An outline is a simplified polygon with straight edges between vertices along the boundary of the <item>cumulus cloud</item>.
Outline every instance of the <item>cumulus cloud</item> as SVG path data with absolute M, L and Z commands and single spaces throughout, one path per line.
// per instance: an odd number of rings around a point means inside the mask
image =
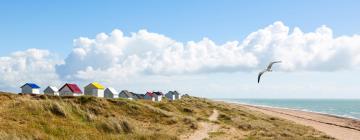
M 205 38 L 198 42 L 191 41 L 186 43 L 178 42 L 170 38 L 163 35 L 142 30 L 136 33 L 132 33 L 131 36 L 124 36 L 122 32 L 116 29 L 110 34 L 101 33 L 97 35 L 95 39 L 91 39 L 82 37 L 74 40 L 75 47 L 69 56 L 65 59 L 65 63 L 57 67 L 57 72 L 66 78 L 85 79 L 90 79 L 102 77 L 110 78 L 114 77 L 119 78 L 125 78 L 130 75 L 137 74 L 144 74 L 167 75 L 190 73 L 198 73 L 216 71 L 228 71 L 247 70 L 255 68 L 258 64 L 258 60 L 254 54 L 245 51 L 239 46 L 239 42 L 235 41 L 226 43 L 222 45 L 218 45 L 209 39 Z
M 72 52 L 63 60 L 57 61 L 50 52 L 45 50 L 31 49 L 21 52 L 16 52 L 6 57 L 0 57 L 0 74 L 5 75 L 0 82 L 2 86 L 10 85 L 9 83 L 16 83 L 30 81 L 45 83 L 44 81 L 69 81 L 73 82 L 82 81 L 86 82 L 93 81 L 104 81 L 109 83 L 129 78 L 140 75 L 160 75 L 164 76 L 171 75 L 223 72 L 252 71 L 256 71 L 265 67 L 269 61 L 276 60 L 282 60 L 283 64 L 275 66 L 277 71 L 329 71 L 359 69 L 360 63 L 360 35 L 334 37 L 331 29 L 326 26 L 322 26 L 311 32 L 305 33 L 296 27 L 292 30 L 281 22 L 275 22 L 275 23 L 251 33 L 243 41 L 229 41 L 223 44 L 217 44 L 210 39 L 204 38 L 199 41 L 180 42 L 161 34 L 150 32 L 146 30 L 141 30 L 126 37 L 121 30 L 115 29 L 110 34 L 102 33 L 93 38 L 83 37 L 78 38 L 73 41 L 74 45 Z
M 308 71 L 332 71 L 342 69 L 351 69 L 358 68 L 360 63 L 360 36 L 356 35 L 352 36 L 346 36 L 334 37 L 331 29 L 325 26 L 318 27 L 314 32 L 304 33 L 297 27 L 290 31 L 289 27 L 285 26 L 282 22 L 276 22 L 264 28 L 250 34 L 242 41 L 230 41 L 220 45 L 209 39 L 205 38 L 199 41 L 180 42 L 163 35 L 156 33 L 152 33 L 145 30 L 141 30 L 128 36 L 124 36 L 122 31 L 116 29 L 109 34 L 101 33 L 94 38 L 81 37 L 74 40 L 75 47 L 68 57 L 65 59 L 65 63 L 57 67 L 57 71 L 61 76 L 69 79 L 86 80 L 97 78 L 111 79 L 112 78 L 127 78 L 129 75 L 140 74 L 168 75 L 194 73 L 227 72 L 257 70 L 266 66 L 269 61 L 276 60 L 283 60 L 278 70 L 291 71 L 297 70 Z
M 46 50 L 33 49 L 29 49 L 24 51 L 15 52 L 8 56 L 4 57 L 0 57 L 0 73 L 1 77 L 0 82 L 0 88 L 3 89 L 13 90 L 19 88 L 19 83 L 31 82 L 35 82 L 41 85 L 55 84 L 59 82 L 58 80 L 58 76 L 55 71 L 55 65 L 59 63 L 55 58 L 50 52 Z
M 242 46 L 250 49 L 247 51 L 254 53 L 261 62 L 265 62 L 268 60 L 283 60 L 284 63 L 281 65 L 281 69 L 290 71 L 297 70 L 322 71 L 330 71 L 342 69 L 356 68 L 359 64 L 357 60 L 360 53 L 359 51 L 360 39 L 358 35 L 350 36 L 343 36 L 335 38 L 333 36 L 332 30 L 325 26 L 321 26 L 314 31 L 316 32 L 304 33 L 297 27 L 290 33 L 289 28 L 280 22 L 275 22 L 274 24 L 250 34 L 243 42 Z

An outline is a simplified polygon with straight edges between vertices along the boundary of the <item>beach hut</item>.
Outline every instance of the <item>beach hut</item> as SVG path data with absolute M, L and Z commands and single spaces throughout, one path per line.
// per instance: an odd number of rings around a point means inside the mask
M 124 90 L 120 92 L 119 96 L 120 98 L 124 98 L 132 100 L 134 99 L 133 95 L 134 96 L 133 94 L 135 93 L 132 93 L 126 90 Z
M 181 99 L 180 93 L 179 93 L 176 91 L 169 91 L 166 95 L 165 93 L 165 97 L 169 99 L 170 100 L 176 100 Z
M 57 88 L 53 86 L 49 86 L 44 90 L 44 94 L 48 95 L 59 96 L 59 92 L 58 88 Z
M 62 87 L 60 88 L 59 92 L 61 96 L 82 96 L 83 94 L 81 90 L 76 84 L 67 83 Z
M 160 92 L 147 92 L 145 95 L 144 99 L 155 101 L 161 102 L 160 101 L 162 100 L 163 94 Z
M 118 98 L 119 96 L 118 92 L 113 88 L 109 87 L 110 88 L 106 88 L 104 92 L 104 97 L 107 98 Z
M 137 100 L 138 99 L 144 99 L 145 98 L 145 94 L 140 94 L 132 93 L 133 95 L 133 99 Z
M 161 102 L 163 97 L 164 97 L 164 94 L 161 92 L 153 92 L 155 95 L 155 101 L 157 101 Z
M 98 97 L 104 97 L 104 93 L 105 87 L 102 85 L 96 82 L 92 82 L 94 83 L 91 83 L 84 88 L 85 95 L 93 96 Z
M 147 92 L 144 97 L 144 99 L 149 100 L 155 101 L 155 95 L 151 92 Z
M 28 94 L 40 94 L 40 87 L 37 85 L 33 83 L 27 83 L 20 87 L 21 89 L 21 93 Z

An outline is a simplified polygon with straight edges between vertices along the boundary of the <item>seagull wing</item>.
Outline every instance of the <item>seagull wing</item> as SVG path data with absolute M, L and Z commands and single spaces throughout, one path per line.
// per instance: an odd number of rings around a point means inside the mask
M 258 84 L 260 81 L 261 77 L 266 71 L 267 70 L 262 70 L 264 71 L 259 72 L 258 77 Z
M 273 64 L 277 63 L 281 63 L 281 61 L 276 61 L 269 63 L 269 64 L 267 68 L 267 70 L 271 70 L 271 69 L 273 65 Z

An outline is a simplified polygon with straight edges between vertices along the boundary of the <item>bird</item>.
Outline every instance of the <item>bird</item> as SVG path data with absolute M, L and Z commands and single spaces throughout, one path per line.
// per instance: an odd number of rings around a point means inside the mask
M 272 61 L 274 62 L 270 62 L 266 69 L 262 70 L 264 71 L 259 72 L 258 77 L 258 84 L 260 81 L 260 79 L 262 75 L 266 72 L 272 72 L 272 69 L 271 69 L 273 65 L 273 64 L 277 63 L 281 63 L 281 61 Z

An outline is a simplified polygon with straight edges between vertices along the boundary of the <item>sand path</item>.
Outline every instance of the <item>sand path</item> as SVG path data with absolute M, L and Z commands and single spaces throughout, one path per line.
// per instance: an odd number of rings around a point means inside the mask
M 283 109 L 274 108 L 262 107 L 243 105 L 246 107 L 252 110 L 259 111 L 266 114 L 277 117 L 293 121 L 296 123 L 312 127 L 327 134 L 328 135 L 340 140 L 359 140 L 360 138 L 360 129 L 357 121 L 349 119 L 332 116 L 321 114 L 308 112 Z
M 217 110 L 213 110 L 213 112 L 208 119 L 212 122 L 200 122 L 199 124 L 199 128 L 193 133 L 192 134 L 181 137 L 182 140 L 202 140 L 208 138 L 209 138 L 209 134 L 207 133 L 214 132 L 219 129 L 219 125 L 212 123 L 213 121 L 217 121 L 219 114 Z

